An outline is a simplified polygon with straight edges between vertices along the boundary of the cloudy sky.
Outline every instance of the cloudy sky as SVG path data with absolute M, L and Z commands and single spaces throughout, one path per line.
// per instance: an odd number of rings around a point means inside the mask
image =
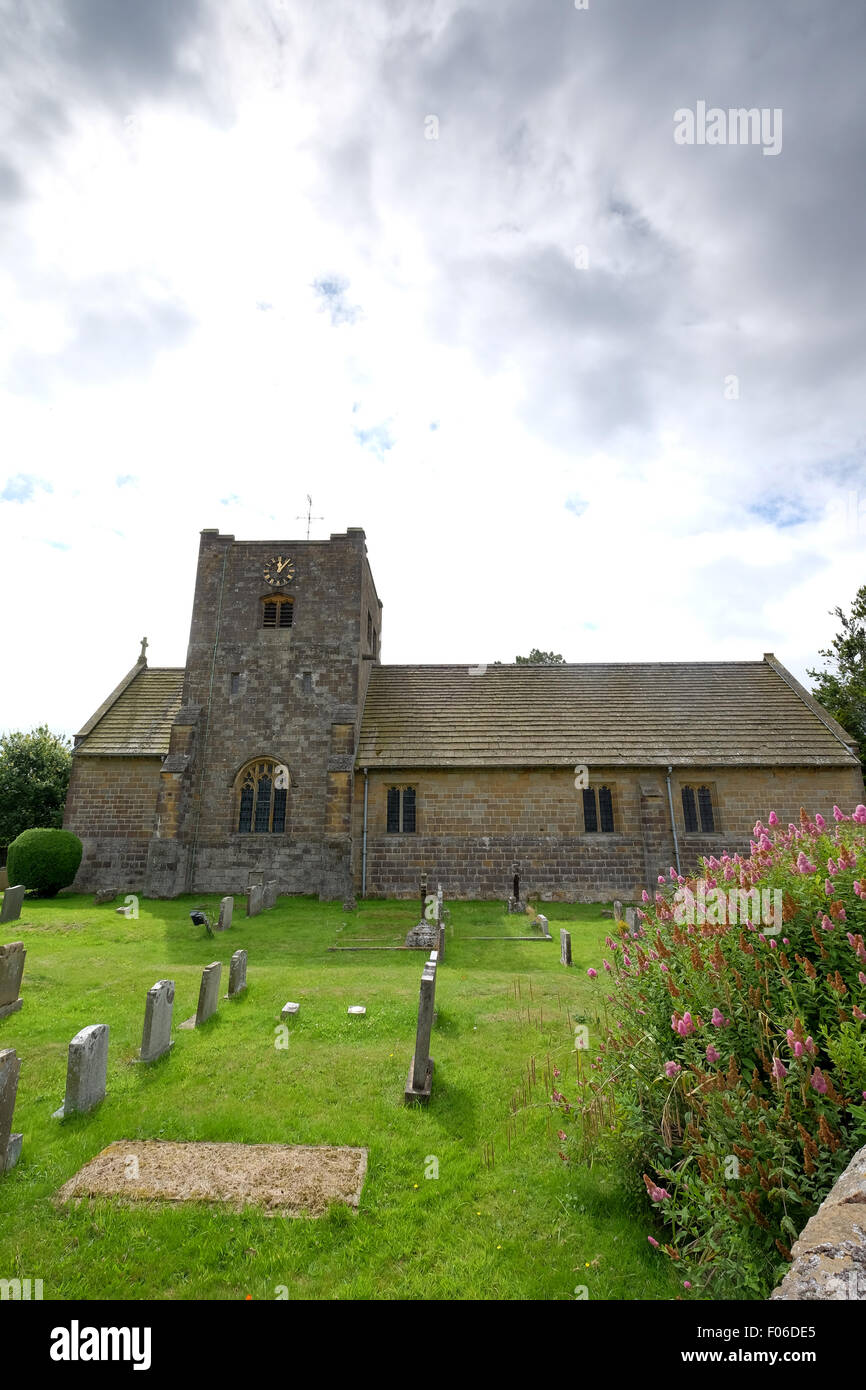
M 725 6 L 650 0 L 425 0 L 0 0 L 0 544 L 4 654 L 0 726 L 77 730 L 134 661 L 146 632 L 151 665 L 184 664 L 199 530 L 215 526 L 242 539 L 303 537 L 307 493 L 313 496 L 313 537 L 362 525 L 383 606 L 384 661 L 475 663 L 551 647 L 571 661 L 757 659 L 770 649 L 802 679 L 837 627 L 827 610 L 848 604 L 865 578 L 866 480 L 864 473 L 864 134 L 862 84 L 866 15 L 861 0 L 730 0 Z M 674 112 L 700 108 L 766 110 L 775 142 L 726 143 L 678 143 Z

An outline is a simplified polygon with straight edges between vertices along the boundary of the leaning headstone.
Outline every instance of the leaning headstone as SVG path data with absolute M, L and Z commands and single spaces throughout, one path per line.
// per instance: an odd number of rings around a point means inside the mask
M 571 966 L 572 960 L 571 935 L 566 929 L 562 928 L 560 932 L 561 954 L 560 959 L 563 966 Z
M 536 925 L 538 925 L 545 939 L 551 939 L 551 935 L 550 931 L 548 918 L 543 914 L 539 914 L 535 919 Z
M 143 1062 L 153 1062 L 170 1050 L 174 1045 L 171 1036 L 175 983 L 171 980 L 160 980 L 150 988 L 146 997 L 145 1018 L 139 1060 Z
M 283 1020 L 296 1015 L 299 1013 L 300 1005 L 296 1002 L 287 1002 L 281 1011 L 281 1017 Z
M 277 880 L 271 879 L 266 882 L 263 889 L 262 906 L 264 910 L 272 909 L 276 904 L 277 896 Z
M 19 995 L 26 953 L 23 941 L 0 945 L 0 1019 L 20 1010 L 23 1002 Z
M 197 1010 L 195 1016 L 180 1025 L 183 1029 L 194 1029 L 208 1020 L 217 1011 L 218 1005 L 221 970 L 221 962 L 214 962 L 203 969 L 202 974 Z
M 20 1061 L 14 1049 L 0 1050 L 0 1174 L 9 1171 L 16 1163 L 21 1151 L 23 1135 L 11 1133 L 20 1068 Z
M 74 1113 L 90 1111 L 105 1098 L 106 1089 L 109 1031 L 108 1025 L 99 1024 L 86 1027 L 78 1032 L 69 1044 L 65 1100 L 63 1104 L 54 1114 L 54 1118 L 62 1118 Z
M 615 920 L 622 920 L 622 902 L 619 900 L 614 900 L 613 905 L 613 914 Z
M 246 975 L 247 965 L 247 950 L 239 949 L 232 956 L 230 960 L 228 993 L 227 998 L 231 999 L 242 993 L 247 987 Z
M 429 1051 L 435 1004 L 435 991 L 437 963 L 431 960 L 425 964 L 421 979 L 415 1049 L 410 1065 L 403 1097 L 406 1102 L 416 1100 L 426 1104 L 431 1094 L 434 1063 Z
M 228 896 L 221 899 L 218 921 L 216 931 L 224 931 L 230 928 L 233 914 L 233 906 L 234 900 L 232 896 Z
M 625 909 L 625 919 L 631 934 L 634 935 L 637 929 L 636 916 L 635 908 L 630 906 Z
M 0 923 L 17 920 L 20 916 L 21 908 L 26 889 L 24 885 L 9 886 L 5 891 L 0 909 Z
M 258 916 L 262 909 L 262 901 L 263 889 L 260 884 L 251 884 L 247 892 L 247 917 Z

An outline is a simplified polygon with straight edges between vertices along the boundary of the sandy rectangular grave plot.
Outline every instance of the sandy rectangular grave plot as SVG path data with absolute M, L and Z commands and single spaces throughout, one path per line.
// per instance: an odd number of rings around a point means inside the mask
M 251 1205 L 262 1207 L 267 1214 L 282 1216 L 315 1216 L 323 1214 L 331 1202 L 338 1201 L 357 1209 L 366 1172 L 367 1152 L 364 1148 L 262 1144 L 152 1141 L 117 1141 L 98 1154 L 58 1191 L 55 1200 L 60 1203 L 87 1197 L 115 1197 L 125 1201 L 153 1200 L 171 1202 L 200 1201 L 221 1203 L 235 1211 Z

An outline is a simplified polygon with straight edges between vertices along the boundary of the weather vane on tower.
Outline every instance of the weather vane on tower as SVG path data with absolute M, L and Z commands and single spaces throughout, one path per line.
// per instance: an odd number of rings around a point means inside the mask
M 306 514 L 300 514 L 294 519 L 306 519 L 307 525 L 306 539 L 309 540 L 310 536 L 310 524 L 313 519 L 319 520 L 324 518 L 320 516 L 312 516 L 312 500 L 311 495 L 307 494 L 308 509 Z

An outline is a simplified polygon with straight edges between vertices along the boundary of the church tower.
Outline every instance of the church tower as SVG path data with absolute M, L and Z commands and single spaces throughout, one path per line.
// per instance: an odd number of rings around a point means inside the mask
M 381 609 L 367 558 L 364 530 L 352 528 L 327 540 L 241 541 L 212 529 L 202 532 L 181 707 L 171 727 L 169 752 L 161 767 L 155 829 L 147 851 L 146 895 L 171 897 L 186 891 L 243 892 L 252 869 L 277 880 L 279 893 L 317 894 L 324 899 L 351 896 L 353 771 L 360 723 L 371 668 L 379 660 Z

